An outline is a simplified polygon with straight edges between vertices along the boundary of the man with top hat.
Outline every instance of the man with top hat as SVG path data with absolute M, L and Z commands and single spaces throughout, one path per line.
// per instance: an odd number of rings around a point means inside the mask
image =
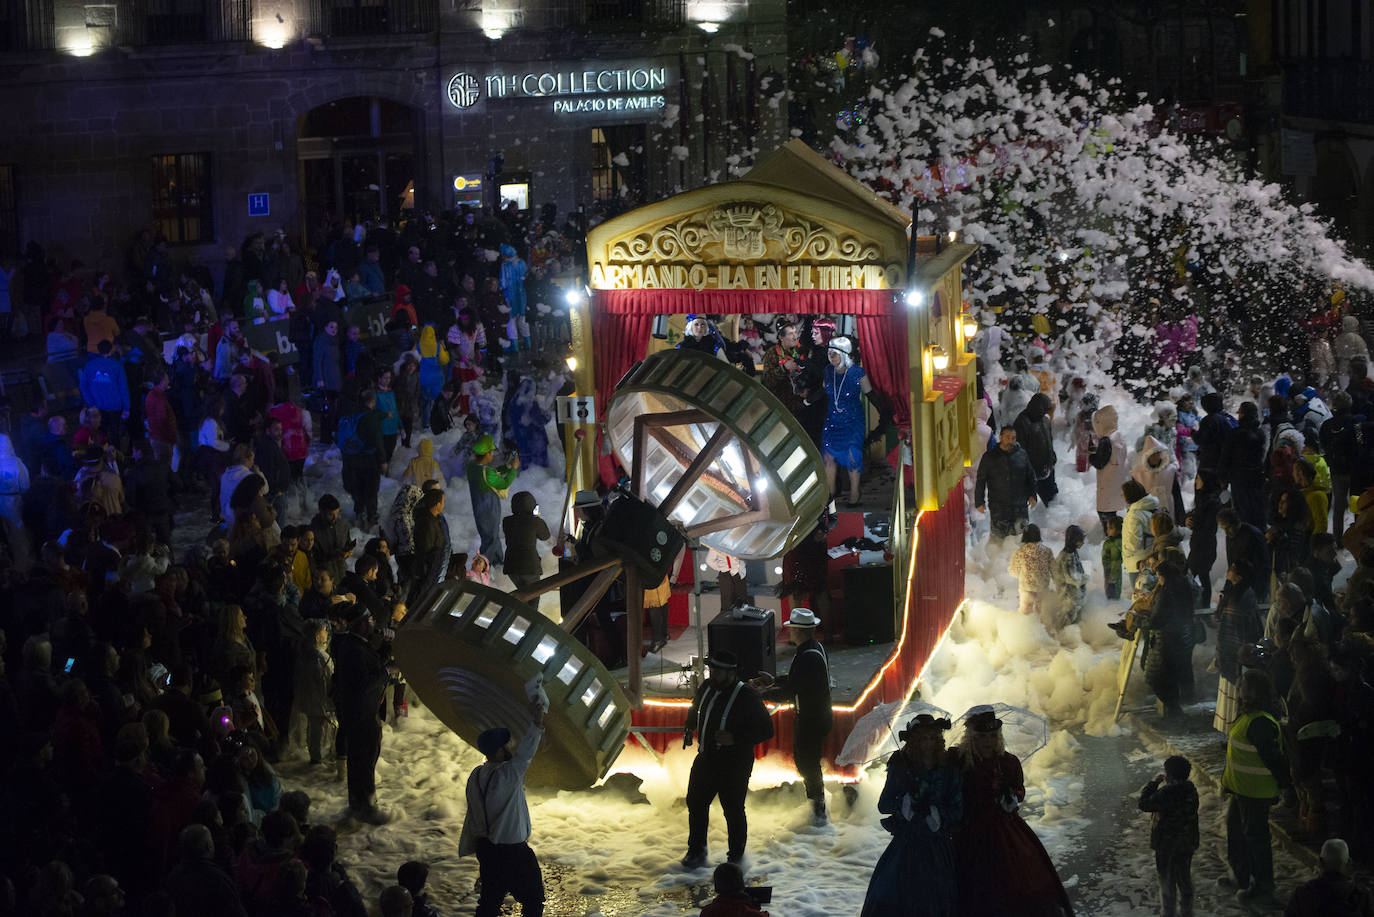
M 710 804 L 718 795 L 726 821 L 728 842 L 727 862 L 741 863 L 748 838 L 745 800 L 754 761 L 754 747 L 773 737 L 773 725 L 759 693 L 738 678 L 736 655 L 724 650 L 713 650 L 706 661 L 709 677 L 698 690 L 684 725 L 684 747 L 690 747 L 695 732 L 699 750 L 692 765 L 686 796 L 689 819 L 688 848 L 681 865 L 692 870 L 707 864 L 707 834 Z
M 484 434 L 472 445 L 472 455 L 467 466 L 467 476 L 474 517 L 480 538 L 480 551 L 492 564 L 499 565 L 504 562 L 504 551 L 500 536 L 502 512 L 501 502 L 516 478 L 520 464 L 518 454 L 514 454 L 507 465 L 495 466 L 495 443 L 491 434 Z
M 544 889 L 539 864 L 528 843 L 531 827 L 524 785 L 525 775 L 543 736 L 545 702 L 541 699 L 530 702 L 531 725 L 517 744 L 509 729 L 503 727 L 488 729 L 479 735 L 476 744 L 487 760 L 472 771 L 466 785 L 467 812 L 460 841 L 460 855 L 475 852 L 478 859 L 481 890 L 476 910 L 477 917 L 489 917 L 498 913 L 508 891 L 521 905 L 523 917 L 539 917 L 544 911 Z
M 764 698 L 771 701 L 796 703 L 796 714 L 793 739 L 793 756 L 798 772 L 803 779 L 807 797 L 812 807 L 814 821 L 819 825 L 827 823 L 827 813 L 821 765 L 821 751 L 833 724 L 827 654 L 815 635 L 820 621 L 809 608 L 793 608 L 787 623 L 789 642 L 797 649 L 787 674 L 776 680 L 766 673 L 760 673 L 752 682 L 764 690 Z

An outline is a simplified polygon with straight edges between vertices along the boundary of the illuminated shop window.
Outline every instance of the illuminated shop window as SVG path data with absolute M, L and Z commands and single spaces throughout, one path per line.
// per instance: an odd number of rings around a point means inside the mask
M 171 244 L 205 243 L 214 241 L 210 157 L 209 153 L 191 153 L 154 156 L 152 162 L 152 211 L 163 237 Z

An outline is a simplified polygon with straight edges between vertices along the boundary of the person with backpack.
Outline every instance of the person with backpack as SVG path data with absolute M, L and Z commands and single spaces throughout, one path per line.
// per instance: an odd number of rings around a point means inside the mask
M 377 501 L 384 451 L 382 432 L 383 414 L 376 409 L 377 400 L 375 392 L 369 390 L 362 393 L 361 400 L 362 410 L 341 418 L 338 427 L 338 440 L 343 463 L 343 481 L 345 489 L 354 500 L 354 513 L 358 527 L 365 530 L 379 522 Z

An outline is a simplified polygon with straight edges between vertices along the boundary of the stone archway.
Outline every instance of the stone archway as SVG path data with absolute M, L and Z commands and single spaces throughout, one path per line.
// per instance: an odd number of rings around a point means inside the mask
M 309 244 L 319 244 L 328 226 L 338 221 L 380 218 L 394 221 L 404 209 L 414 206 L 417 184 L 423 187 L 423 115 L 416 107 L 377 95 L 358 95 L 331 99 L 301 113 L 296 120 L 296 147 L 302 228 Z

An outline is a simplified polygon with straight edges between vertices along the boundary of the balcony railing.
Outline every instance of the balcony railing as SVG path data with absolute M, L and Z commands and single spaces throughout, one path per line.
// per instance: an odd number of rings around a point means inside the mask
M 411 34 L 437 31 L 439 22 L 438 0 L 369 0 L 350 2 L 346 0 L 312 0 L 309 34 L 325 36 L 362 36 L 382 34 Z
M 129 46 L 158 45 L 205 42 L 231 42 L 251 40 L 251 0 L 128 0 L 119 7 L 118 44 Z
M 1374 63 L 1340 60 L 1304 60 L 1287 62 L 1284 66 L 1284 115 L 1374 124 Z
M 51 0 L 0 0 L 0 53 L 46 50 L 54 46 L 54 34 Z
M 527 21 L 534 27 L 561 27 L 587 25 L 601 29 L 610 28 L 675 30 L 685 23 L 686 0 L 548 0 L 544 3 L 527 4 Z

